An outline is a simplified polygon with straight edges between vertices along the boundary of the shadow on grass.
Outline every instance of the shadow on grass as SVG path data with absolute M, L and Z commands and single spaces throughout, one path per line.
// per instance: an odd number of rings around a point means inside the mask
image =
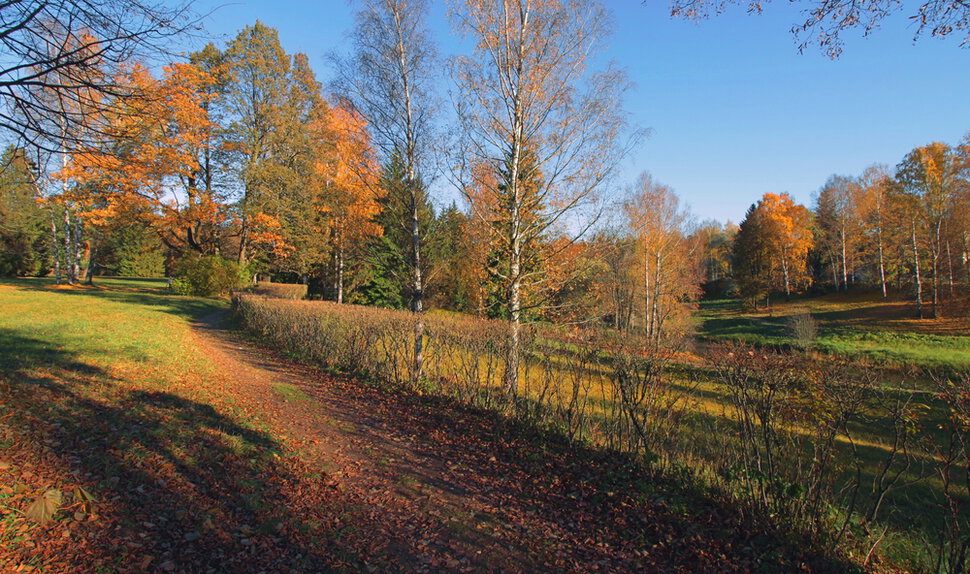
M 495 469 L 479 476 L 480 484 L 467 486 L 476 492 L 497 493 L 506 513 L 532 515 L 541 518 L 547 530 L 526 534 L 539 545 L 545 532 L 560 532 L 574 544 L 575 555 L 562 559 L 597 563 L 612 571 L 679 571 L 688 566 L 694 571 L 796 571 L 804 565 L 816 572 L 853 572 L 853 565 L 838 558 L 813 550 L 802 541 L 786 539 L 762 527 L 746 524 L 737 508 L 727 502 L 713 498 L 686 476 L 664 476 L 651 472 L 629 455 L 571 442 L 557 432 L 542 430 L 529 422 L 508 419 L 489 411 L 463 406 L 446 397 L 405 397 L 419 424 L 442 430 L 450 437 L 474 435 L 471 449 L 456 441 L 448 459 L 470 467 L 491 466 Z M 496 463 L 490 464 L 481 460 L 482 448 L 473 448 L 478 440 L 487 452 L 495 452 Z
M 702 336 L 723 338 L 742 339 L 754 342 L 768 343 L 781 341 L 790 337 L 789 329 L 785 318 L 759 319 L 740 316 L 705 318 L 699 331 Z
M 302 480 L 279 456 L 280 446 L 272 436 L 242 425 L 209 406 L 172 393 L 136 389 L 46 341 L 7 329 L 0 333 L 0 431 L 6 447 L 2 455 L 9 465 L 0 469 L 1 484 L 23 483 L 32 488 L 84 486 L 96 497 L 97 520 L 61 511 L 52 525 L 29 529 L 33 541 L 11 534 L 21 526 L 0 523 L 0 565 L 43 560 L 43 565 L 59 571 L 85 568 L 94 571 L 153 571 L 312 572 L 329 570 L 339 565 L 362 564 L 358 558 L 333 546 L 326 524 L 332 511 L 323 476 L 317 484 L 302 485 L 318 491 L 313 498 L 316 511 L 295 512 L 293 485 Z

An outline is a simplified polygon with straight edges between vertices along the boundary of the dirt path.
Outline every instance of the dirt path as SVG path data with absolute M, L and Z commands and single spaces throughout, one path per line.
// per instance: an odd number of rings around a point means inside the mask
M 466 452 L 450 461 L 448 449 L 436 439 L 438 429 L 415 429 L 412 413 L 400 412 L 400 405 L 375 389 L 367 387 L 350 378 L 337 376 L 291 361 L 252 344 L 239 333 L 223 328 L 226 311 L 204 317 L 197 326 L 200 345 L 237 393 L 237 400 L 244 401 L 273 426 L 275 434 L 331 479 L 332 486 L 341 493 L 359 530 L 376 540 L 386 540 L 385 548 L 401 565 L 419 569 L 455 568 L 471 565 L 514 568 L 507 542 L 478 528 L 490 520 L 477 514 L 488 510 L 488 503 L 474 497 L 461 463 L 474 454 Z M 486 464 L 497 460 L 487 453 L 475 462 Z
M 290 361 L 225 327 L 225 312 L 206 316 L 196 327 L 200 347 L 212 358 L 240 405 L 267 423 L 287 447 L 326 477 L 326 484 L 335 491 L 328 512 L 337 514 L 338 546 L 356 554 L 368 569 L 414 571 L 547 571 L 728 572 L 767 568 L 772 571 L 793 571 L 805 565 L 769 536 L 741 529 L 731 511 L 673 485 L 647 481 L 619 459 L 552 440 L 487 413 L 477 412 L 442 399 L 398 394 L 368 386 L 352 378 L 334 375 Z

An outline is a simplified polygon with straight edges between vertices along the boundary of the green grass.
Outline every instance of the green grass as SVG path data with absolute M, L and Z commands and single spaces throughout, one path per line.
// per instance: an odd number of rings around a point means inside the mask
M 0 357 L 8 365 L 14 362 L 31 363 L 45 359 L 56 362 L 63 351 L 74 355 L 77 362 L 103 369 L 135 368 L 151 371 L 145 374 L 160 385 L 187 373 L 211 368 L 192 350 L 194 343 L 187 323 L 227 306 L 224 300 L 182 297 L 164 294 L 165 280 L 99 279 L 95 288 L 54 286 L 51 281 L 42 279 L 0 280 L 0 302 L 4 311 L 0 316 L 0 344 L 9 350 Z
M 296 403 L 310 401 L 311 397 L 295 386 L 287 383 L 274 383 L 272 387 L 273 392 L 290 402 Z
M 814 347 L 823 352 L 871 358 L 876 361 L 955 370 L 970 368 L 970 331 L 966 317 L 951 317 L 944 320 L 914 319 L 910 307 L 902 302 L 886 302 L 876 295 L 853 296 L 799 297 L 790 302 L 774 304 L 770 311 L 745 312 L 739 300 L 715 300 L 702 302 L 696 316 L 699 336 L 715 340 L 734 340 L 759 345 L 797 346 L 801 343 L 794 338 L 791 328 L 792 316 L 809 312 L 819 328 Z

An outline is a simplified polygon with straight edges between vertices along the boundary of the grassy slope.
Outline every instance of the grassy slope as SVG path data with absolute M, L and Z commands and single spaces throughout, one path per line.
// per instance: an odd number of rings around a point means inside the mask
M 190 321 L 227 306 L 223 300 L 165 296 L 160 282 L 102 280 L 99 287 L 56 287 L 43 280 L 0 280 L 0 473 L 0 570 L 32 566 L 51 571 L 74 571 L 82 565 L 91 572 L 197 569 L 200 564 L 220 564 L 231 571 L 238 560 L 247 560 L 244 543 L 233 527 L 259 528 L 272 521 L 273 505 L 281 502 L 282 490 L 265 488 L 270 479 L 280 484 L 279 441 L 254 426 L 227 395 L 209 384 L 214 367 L 194 347 Z M 36 527 L 21 515 L 28 502 L 49 489 L 60 490 L 68 507 L 55 514 L 51 524 Z M 81 486 L 98 498 L 92 509 L 74 494 Z M 290 551 L 312 557 L 314 548 L 293 543 Z M 263 563 L 268 568 L 277 556 L 268 556 Z
M 965 315 L 938 319 L 915 319 L 911 303 L 884 300 L 877 294 L 859 295 L 834 295 L 812 298 L 795 298 L 790 302 L 775 302 L 770 311 L 744 312 L 738 300 L 704 301 L 698 314 L 698 331 L 701 336 L 719 339 L 735 339 L 758 344 L 794 344 L 789 325 L 793 315 L 809 312 L 818 325 L 818 337 L 815 344 L 822 351 L 871 357 L 877 360 L 916 364 L 922 367 L 970 368 L 970 318 Z

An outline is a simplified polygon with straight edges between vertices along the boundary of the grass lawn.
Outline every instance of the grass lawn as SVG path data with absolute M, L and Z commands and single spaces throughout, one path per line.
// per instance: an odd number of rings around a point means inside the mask
M 771 310 L 744 311 L 739 300 L 715 300 L 702 302 L 697 317 L 699 335 L 704 338 L 738 340 L 761 345 L 798 345 L 791 328 L 793 317 L 809 313 L 817 325 L 818 334 L 814 346 L 824 352 L 862 356 L 880 361 L 934 368 L 963 369 L 970 367 L 970 317 L 963 315 L 933 319 L 918 319 L 910 302 L 884 300 L 877 294 L 856 295 L 832 295 L 820 297 L 795 297 L 792 301 L 773 303 Z

